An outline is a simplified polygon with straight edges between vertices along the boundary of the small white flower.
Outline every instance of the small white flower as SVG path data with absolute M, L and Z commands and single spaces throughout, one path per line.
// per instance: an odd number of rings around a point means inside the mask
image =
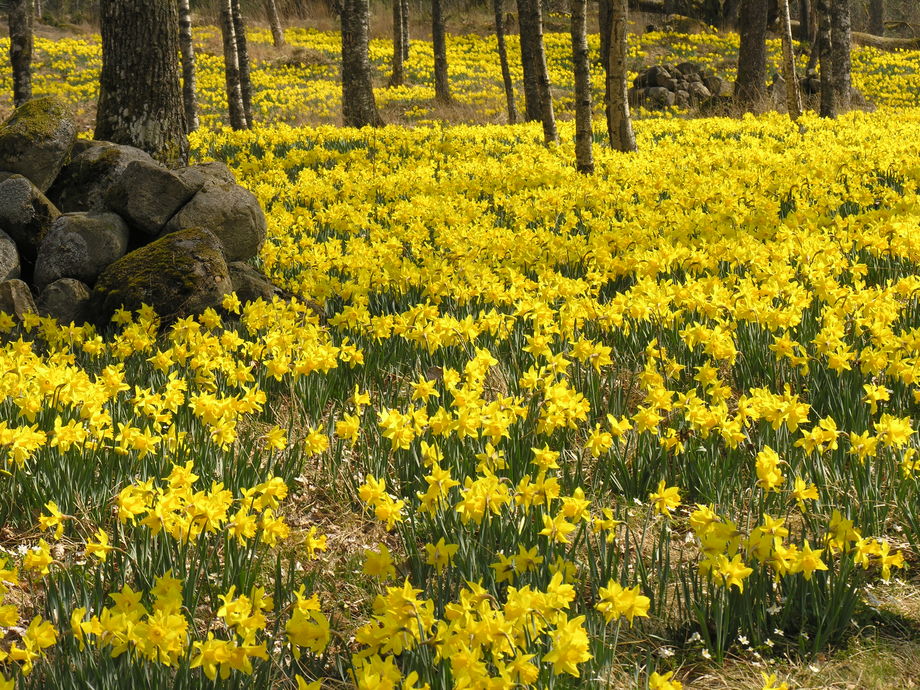
M 781 612 L 782 608 L 778 605 L 774 605 L 772 606 L 767 608 L 767 612 L 771 615 L 776 615 Z
M 748 645 L 749 641 L 747 637 L 743 635 L 739 635 L 738 640 L 738 642 L 742 645 Z
M 808 633 L 803 631 L 800 634 L 801 637 L 806 640 L 810 639 Z
M 705 659 L 709 660 L 712 658 L 711 654 L 708 649 L 704 648 L 701 653 L 701 654 Z
M 637 497 L 633 499 L 633 502 L 637 505 L 641 506 L 642 505 L 642 501 Z
M 692 636 L 687 640 L 691 643 L 699 642 L 701 639 L 699 632 L 694 632 Z
M 773 634 L 774 634 L 781 637 L 784 636 L 784 632 L 780 629 L 778 628 L 774 628 Z
M 668 658 L 674 656 L 675 652 L 668 647 L 660 647 L 656 652 L 663 658 Z
M 774 643 L 771 638 L 767 638 L 765 641 L 765 645 L 773 649 Z
M 820 669 L 818 665 L 816 664 L 809 664 L 808 669 L 813 673 L 819 673 Z

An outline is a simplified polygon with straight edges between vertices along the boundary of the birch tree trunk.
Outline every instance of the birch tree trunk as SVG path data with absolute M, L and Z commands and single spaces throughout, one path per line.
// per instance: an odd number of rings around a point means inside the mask
M 831 0 L 831 49 L 832 79 L 837 109 L 841 111 L 849 110 L 851 103 L 851 21 L 849 0 Z
M 32 4 L 31 0 L 9 0 L 8 5 L 8 20 L 10 40 L 10 47 L 9 52 L 12 71 L 13 87 L 13 102 L 17 107 L 32 97 L 32 88 L 31 65 L 33 46 L 33 27 Z
M 497 44 L 507 105 L 509 124 L 515 124 L 518 120 L 518 115 L 515 104 L 515 94 L 509 66 L 505 38 L 504 23 L 503 0 L 493 0 L 493 6 Z
M 189 0 L 179 0 L 179 38 L 182 74 L 182 89 L 186 126 L 189 132 L 197 130 L 199 124 L 196 91 L 196 68 Z
M 586 19 L 587 0 L 570 0 L 571 24 L 571 37 L 575 86 L 575 116 L 576 126 L 575 143 L 576 167 L 579 172 L 588 174 L 594 172 L 591 85 Z
M 793 48 L 789 0 L 779 0 L 779 6 L 782 30 L 783 74 L 786 86 L 786 101 L 788 114 L 794 122 L 802 115 L 802 102 L 798 78 L 796 73 L 795 60 Z
M 607 71 L 607 89 L 609 96 L 606 110 L 608 129 L 612 148 L 624 152 L 636 151 L 637 147 L 631 119 L 627 95 L 627 0 L 612 0 L 611 5 L 609 49 L 609 65 Z
M 449 84 L 445 28 L 442 4 L 442 0 L 432 0 L 432 38 L 434 58 L 435 99 L 443 103 L 450 102 L 451 98 Z
M 245 129 L 247 126 L 241 88 L 238 49 L 232 17 L 232 0 L 221 0 L 220 15 L 220 20 L 223 43 L 225 70 L 225 76 L 229 116 L 231 127 L 236 130 Z
M 766 0 L 743 0 L 740 9 L 739 20 L 740 40 L 735 93 L 735 99 L 739 106 L 748 111 L 754 111 L 766 96 L 766 43 L 768 4 Z
M 275 48 L 280 48 L 286 45 L 284 33 L 275 0 L 265 0 L 266 13 L 268 18 L 273 38 L 273 43 Z
M 100 21 L 102 52 L 102 64 L 95 138 L 133 146 L 143 149 L 165 164 L 175 166 L 185 165 L 188 160 L 188 144 L 179 75 L 178 6 L 175 0 L 100 0 Z
M 525 103 L 525 121 L 541 121 L 540 93 L 537 74 L 535 41 L 536 37 L 536 29 L 533 25 L 532 14 L 527 7 L 528 3 L 534 0 L 516 0 L 518 12 L 518 17 Z
M 403 33 L 404 27 L 402 19 L 403 3 L 399 0 L 393 0 L 392 4 L 393 22 L 393 47 L 392 70 L 391 76 L 388 82 L 389 87 L 401 86 L 405 83 L 404 66 L 404 37 Z
M 831 24 L 829 0 L 817 0 L 818 28 L 815 48 L 818 52 L 820 67 L 820 113 L 822 117 L 832 118 L 836 117 L 836 103 L 834 86 L 832 76 Z
M 246 126 L 250 128 L 253 126 L 252 101 L 252 85 L 245 24 L 240 5 L 240 0 L 232 0 L 231 4 L 234 33 L 237 49 L 239 72 L 240 87 Z
M 346 126 L 360 127 L 367 126 L 382 126 L 384 123 L 378 112 L 374 98 L 368 49 L 369 31 L 369 9 L 368 0 L 343 0 L 341 16 L 342 32 L 342 101 L 343 121 Z

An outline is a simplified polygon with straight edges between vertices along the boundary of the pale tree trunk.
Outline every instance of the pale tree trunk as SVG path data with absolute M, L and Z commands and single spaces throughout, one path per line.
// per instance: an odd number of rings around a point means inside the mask
M 392 6 L 393 20 L 393 47 L 392 70 L 391 76 L 388 82 L 388 87 L 394 87 L 403 85 L 405 81 L 404 66 L 404 44 L 402 14 L 403 7 L 401 0 L 393 0 Z
M 41 0 L 34 0 L 34 15 L 37 20 L 41 21 L 43 14 L 43 8 Z
M 400 2 L 401 8 L 400 7 L 403 39 L 403 60 L 405 61 L 409 59 L 410 38 L 409 13 L 409 0 L 393 0 Z
M 754 111 L 763 101 L 766 94 L 765 86 L 766 80 L 766 42 L 768 10 L 767 0 L 744 0 L 740 6 L 739 23 L 740 40 L 735 93 L 735 99 L 739 106 L 748 111 Z
M 610 11 L 609 64 L 607 71 L 607 89 L 609 96 L 606 110 L 608 129 L 612 148 L 619 151 L 630 152 L 637 150 L 636 139 L 633 131 L 627 95 L 627 0 L 612 0 Z
M 18 107 L 32 97 L 32 88 L 31 65 L 33 46 L 32 4 L 31 0 L 9 0 L 8 5 L 8 20 L 10 39 L 10 60 L 12 69 L 14 105 Z
M 884 19 L 885 21 L 885 13 L 884 0 L 870 0 L 869 7 L 869 33 L 879 36 L 884 36 L 885 32 Z
M 553 108 L 551 88 L 548 72 L 543 37 L 543 24 L 540 4 L 540 0 L 525 0 L 525 6 L 529 16 L 529 25 L 534 32 L 533 47 L 534 51 L 532 57 L 536 80 L 539 99 L 540 117 L 543 126 L 544 140 L 547 144 L 558 141 L 558 137 Z
M 541 121 L 540 92 L 538 81 L 538 70 L 536 66 L 536 50 L 535 43 L 537 31 L 532 22 L 532 13 L 528 11 L 527 5 L 534 0 L 516 0 L 518 12 L 518 17 L 525 103 L 525 121 Z
M 183 100 L 187 127 L 188 132 L 195 131 L 199 125 L 196 90 L 196 68 L 189 0 L 179 0 L 179 37 L 182 73 Z
M 342 101 L 343 121 L 346 126 L 360 127 L 367 126 L 382 126 L 384 123 L 378 112 L 374 98 L 371 76 L 371 68 L 368 49 L 369 31 L 369 11 L 368 0 L 343 0 L 341 16 L 342 32 Z
M 252 109 L 252 85 L 245 24 L 240 5 L 240 0 L 232 0 L 232 17 L 237 50 L 241 96 L 243 104 L 243 109 L 247 127 L 251 128 L 254 123 Z
M 505 38 L 504 23 L 503 0 L 493 0 L 497 46 L 500 62 L 508 112 L 508 124 L 515 124 L 518 119 L 518 115 L 515 104 L 515 97 L 508 59 Z
M 782 29 L 783 75 L 786 86 L 786 101 L 788 114 L 794 122 L 802 115 L 802 102 L 798 78 L 796 72 L 791 25 L 791 20 L 789 4 L 789 0 L 779 0 L 780 19 Z
M 832 118 L 836 117 L 836 103 L 832 72 L 831 26 L 829 0 L 817 0 L 818 30 L 815 48 L 818 52 L 820 65 L 820 113 L 822 117 Z
M 275 0 L 265 0 L 265 5 L 267 17 L 269 22 L 273 39 L 274 48 L 280 48 L 286 45 L 284 33 Z
M 180 82 L 177 4 L 175 0 L 101 0 L 99 5 L 102 52 L 102 64 L 95 138 L 133 146 L 143 149 L 165 164 L 175 166 L 188 164 L 188 144 Z
M 831 50 L 832 78 L 837 108 L 841 111 L 849 110 L 851 102 L 851 22 L 849 0 L 831 0 Z
M 591 85 L 586 21 L 587 0 L 570 0 L 571 24 L 571 39 L 573 55 L 573 64 L 575 87 L 575 116 L 576 126 L 575 143 L 576 165 L 578 171 L 584 173 L 594 172 Z
M 221 0 L 220 16 L 225 68 L 225 76 L 229 116 L 231 127 L 236 130 L 245 129 L 247 125 L 244 108 L 240 78 L 238 48 L 232 16 L 232 0 Z
M 432 0 L 432 40 L 434 57 L 435 99 L 444 103 L 451 101 L 448 73 L 448 67 L 446 49 L 446 34 L 443 13 L 442 0 Z

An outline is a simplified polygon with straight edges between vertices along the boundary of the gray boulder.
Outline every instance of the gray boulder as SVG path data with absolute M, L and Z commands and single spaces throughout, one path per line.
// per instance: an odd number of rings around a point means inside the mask
M 129 163 L 104 195 L 107 207 L 124 218 L 132 227 L 147 235 L 156 236 L 171 217 L 194 196 L 201 185 L 194 186 L 188 183 L 179 176 L 158 163 L 138 160 Z
M 81 143 L 75 146 L 73 158 L 62 170 L 48 191 L 48 196 L 62 212 L 75 212 L 97 210 L 103 210 L 105 205 L 105 194 L 132 161 L 155 162 L 146 152 L 133 147 L 105 142 L 88 142 L 87 146 Z
M 729 87 L 729 83 L 716 76 L 705 78 L 703 83 L 713 96 L 719 97 L 728 95 Z
M 26 177 L 42 192 L 46 191 L 57 176 L 70 153 L 76 137 L 76 125 L 67 103 L 57 96 L 31 99 L 16 109 L 11 117 L 0 126 L 0 169 L 20 174 Z
M 98 323 L 106 323 L 120 306 L 135 311 L 145 304 L 151 306 L 165 322 L 195 313 L 199 313 L 210 307 L 218 308 L 224 295 L 233 289 L 221 244 L 216 235 L 207 229 L 190 228 L 166 235 L 128 254 L 105 269 L 100 275 L 91 293 L 91 310 Z
M 674 93 L 663 87 L 652 87 L 646 90 L 646 95 L 650 103 L 656 107 L 661 108 L 672 106 L 676 103 L 676 98 Z
M 236 179 L 231 170 L 223 163 L 214 161 L 181 168 L 174 170 L 175 174 L 188 184 L 196 189 L 200 189 L 209 180 L 231 184 L 237 184 Z
M 258 254 L 266 235 L 266 219 L 256 197 L 244 188 L 231 184 L 209 180 L 182 209 L 178 211 L 166 225 L 163 234 L 191 228 L 207 228 L 219 238 L 227 261 L 247 260 Z
M 21 268 L 19 254 L 14 241 L 5 233 L 0 230 L 0 281 L 4 281 L 21 277 Z
M 78 280 L 70 278 L 62 278 L 48 285 L 41 293 L 37 301 L 37 310 L 40 315 L 53 317 L 59 324 L 69 324 L 74 323 L 79 325 L 85 323 L 89 318 L 90 291 L 87 285 Z
M 699 82 L 694 82 L 690 84 L 689 91 L 691 99 L 697 102 L 709 99 L 712 95 L 708 88 L 703 84 Z
M 26 261 L 31 262 L 35 260 L 38 248 L 53 222 L 60 216 L 60 212 L 30 180 L 18 173 L 7 177 L 0 184 L 0 226 L 16 243 L 22 256 Z
M 272 283 L 264 274 L 245 262 L 229 262 L 228 266 L 229 274 L 233 289 L 237 296 L 243 303 L 255 301 L 260 298 L 267 302 L 271 302 L 274 296 L 283 296 L 282 291 Z
M 93 283 L 105 267 L 124 256 L 128 248 L 129 230 L 124 221 L 115 213 L 71 213 L 63 215 L 52 225 L 39 249 L 35 267 L 34 283 L 39 290 L 61 278 L 75 278 L 89 284 Z
M 0 311 L 13 315 L 21 319 L 25 313 L 37 313 L 36 306 L 29 287 L 24 281 L 17 279 L 6 280 L 0 283 Z
M 679 90 L 675 92 L 675 105 L 684 108 L 690 106 L 690 93 L 686 90 Z

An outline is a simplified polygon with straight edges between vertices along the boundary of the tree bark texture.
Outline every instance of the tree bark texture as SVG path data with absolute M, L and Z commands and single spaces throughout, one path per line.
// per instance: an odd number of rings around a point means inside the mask
M 448 66 L 446 50 L 446 39 L 445 24 L 443 14 L 442 0 L 432 0 L 432 39 L 434 59 L 435 94 L 436 100 L 448 103 L 451 99 L 448 72 Z
M 801 42 L 811 42 L 812 37 L 811 16 L 812 12 L 811 7 L 811 0 L 799 0 L 799 25 L 797 37 Z
M 838 109 L 844 111 L 849 110 L 851 99 L 851 21 L 849 0 L 831 0 L 830 4 L 831 16 L 831 52 L 832 78 L 836 104 Z
M 767 0 L 743 0 L 740 10 L 739 19 L 740 42 L 735 93 L 735 101 L 746 110 L 752 111 L 765 99 L 766 67 L 766 44 L 768 5 Z
M 41 0 L 34 0 L 34 8 L 35 16 L 39 21 L 43 16 L 43 8 Z
M 836 117 L 836 103 L 832 72 L 831 24 L 829 0 L 817 0 L 818 29 L 815 48 L 818 52 L 820 67 L 820 113 L 822 117 L 832 118 Z
M 403 85 L 405 81 L 404 64 L 404 27 L 402 19 L 403 5 L 401 0 L 393 0 L 392 4 L 393 36 L 393 47 L 392 70 L 391 76 L 388 82 L 388 86 L 393 87 Z
M 607 70 L 607 91 L 609 95 L 606 111 L 608 130 L 612 149 L 629 153 L 638 149 L 632 125 L 627 95 L 627 0 L 612 0 L 611 5 L 610 35 L 609 42 L 609 62 Z
M 539 121 L 541 117 L 540 96 L 538 81 L 536 61 L 536 29 L 533 25 L 531 13 L 526 5 L 534 0 L 516 0 L 518 15 L 521 55 L 525 101 L 525 121 Z
M 245 24 L 240 5 L 240 0 L 232 0 L 232 15 L 234 32 L 237 48 L 240 82 L 240 87 L 246 126 L 250 128 L 253 126 L 252 99 L 253 92 Z
M 100 0 L 100 20 L 102 51 L 102 65 L 95 138 L 133 146 L 143 149 L 165 164 L 175 166 L 187 164 L 188 144 L 180 82 L 178 26 L 178 8 L 176 0 Z
M 592 114 L 591 85 L 586 15 L 587 11 L 587 0 L 570 0 L 571 26 L 571 36 L 575 90 L 575 116 L 576 126 L 575 143 L 576 165 L 578 171 L 584 173 L 594 172 Z
M 558 141 L 558 137 L 553 108 L 551 89 L 547 66 L 543 34 L 543 24 L 540 4 L 540 0 L 523 0 L 528 16 L 528 24 L 534 32 L 533 37 L 533 50 L 532 61 L 539 100 L 540 117 L 543 127 L 545 143 L 550 143 Z
M 884 22 L 885 20 L 885 11 L 884 0 L 870 0 L 869 7 L 869 33 L 879 36 L 884 36 L 885 30 Z
M 247 128 L 247 123 L 242 95 L 238 49 L 232 17 L 232 0 L 221 0 L 220 15 L 220 21 L 223 44 L 226 86 L 230 124 L 233 129 L 238 130 Z
M 17 107 L 32 97 L 32 88 L 31 65 L 33 46 L 33 25 L 32 0 L 9 0 L 8 5 L 8 19 L 10 39 L 10 58 L 13 82 L 13 102 Z
M 410 38 L 409 9 L 409 0 L 398 0 L 401 5 L 401 16 L 403 40 L 403 60 L 405 61 L 409 59 Z
M 500 63 L 508 113 L 508 124 L 515 124 L 518 120 L 518 114 L 516 108 L 514 87 L 510 72 L 505 39 L 504 20 L 503 0 L 493 0 L 493 6 L 497 47 Z
M 275 0 L 265 0 L 265 8 L 271 31 L 273 38 L 273 43 L 275 48 L 280 48 L 286 45 L 286 42 L 283 29 Z
M 199 125 L 196 90 L 196 67 L 189 0 L 179 0 L 179 37 L 182 73 L 182 92 L 187 131 L 195 131 Z
M 798 78 L 796 72 L 791 23 L 789 0 L 780 0 L 780 13 L 782 33 L 783 75 L 786 86 L 786 101 L 788 114 L 794 122 L 802 115 L 802 102 Z
M 360 127 L 367 126 L 380 126 L 384 124 L 378 112 L 373 93 L 368 45 L 369 37 L 369 9 L 368 0 L 343 0 L 341 17 L 342 31 L 342 99 L 343 121 L 346 126 Z

